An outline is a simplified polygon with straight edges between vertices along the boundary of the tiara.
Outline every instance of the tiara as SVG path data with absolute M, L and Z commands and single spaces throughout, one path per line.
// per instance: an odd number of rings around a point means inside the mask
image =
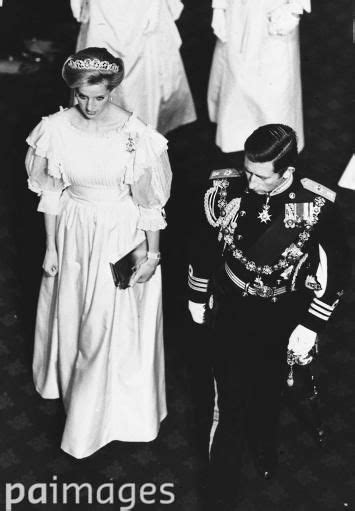
M 71 59 L 66 63 L 70 68 L 75 69 L 92 70 L 103 71 L 107 72 L 116 73 L 120 71 L 120 67 L 114 63 L 110 63 L 106 60 L 102 61 L 96 58 L 92 59 L 88 58 L 84 60 L 79 59 L 73 60 L 75 59 Z

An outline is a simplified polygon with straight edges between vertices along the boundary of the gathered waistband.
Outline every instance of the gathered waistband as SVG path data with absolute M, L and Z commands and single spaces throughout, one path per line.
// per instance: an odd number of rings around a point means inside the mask
M 66 189 L 66 191 L 70 198 L 76 201 L 86 203 L 106 203 L 119 202 L 126 198 L 130 196 L 129 188 L 122 190 L 117 188 L 95 187 L 80 186 L 72 185 Z

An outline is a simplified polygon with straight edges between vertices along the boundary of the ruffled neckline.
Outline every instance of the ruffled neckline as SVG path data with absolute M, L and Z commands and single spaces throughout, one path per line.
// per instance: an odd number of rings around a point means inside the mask
M 64 118 L 69 127 L 82 136 L 87 137 L 87 136 L 91 137 L 100 138 L 110 138 L 115 135 L 120 134 L 125 130 L 136 116 L 135 112 L 131 112 L 127 119 L 126 119 L 124 123 L 119 126 L 113 127 L 105 130 L 94 132 L 88 131 L 74 124 L 68 116 L 65 116 Z

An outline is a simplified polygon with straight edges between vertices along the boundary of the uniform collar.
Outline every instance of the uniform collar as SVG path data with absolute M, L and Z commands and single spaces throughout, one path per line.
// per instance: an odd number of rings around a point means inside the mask
M 290 173 L 289 177 L 282 182 L 276 188 L 270 192 L 269 196 L 271 197 L 277 195 L 278 195 L 289 189 L 292 185 L 292 184 L 294 180 L 293 173 L 294 172 Z
M 260 195 L 261 194 L 257 194 L 252 190 L 248 190 L 250 189 L 246 188 L 245 192 L 252 195 L 253 196 L 257 197 L 261 200 L 263 200 L 268 197 L 270 199 L 276 196 L 278 196 L 282 194 L 287 191 L 289 191 L 294 188 L 298 186 L 299 182 L 300 181 L 296 178 L 294 176 L 292 172 L 289 177 L 279 184 L 275 189 L 268 193 Z

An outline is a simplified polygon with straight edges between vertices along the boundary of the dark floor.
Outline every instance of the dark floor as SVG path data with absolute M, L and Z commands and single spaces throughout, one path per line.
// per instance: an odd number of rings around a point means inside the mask
M 134 509 L 193 511 L 200 509 L 197 486 L 198 468 L 192 444 L 193 425 L 187 358 L 194 339 L 188 336 L 188 318 L 185 305 L 186 246 L 191 224 L 191 216 L 196 210 L 195 196 L 213 167 L 223 166 L 226 161 L 213 144 L 214 128 L 208 121 L 206 110 L 206 86 L 213 44 L 209 27 L 210 9 L 207 0 L 189 0 L 179 25 L 184 40 L 183 55 L 199 114 L 199 121 L 169 135 L 170 153 L 174 174 L 173 195 L 168 207 L 169 227 L 163 236 L 165 293 L 167 374 L 169 416 L 163 424 L 158 440 L 150 444 L 112 443 L 87 460 L 78 461 L 60 451 L 59 446 L 64 416 L 58 401 L 44 401 L 34 392 L 31 376 L 32 333 L 43 251 L 43 231 L 41 215 L 37 215 L 34 195 L 27 191 L 23 161 L 25 150 L 24 138 L 41 116 L 55 111 L 69 99 L 60 81 L 56 62 L 31 77 L 0 76 L 1 152 L 0 209 L 0 409 L 2 413 L 0 446 L 1 502 L 5 510 L 5 482 L 23 483 L 27 489 L 34 482 L 51 483 L 55 474 L 60 482 L 89 482 L 95 487 L 113 480 L 117 487 L 127 482 L 141 483 L 175 483 L 176 501 L 173 505 L 137 504 Z M 322 394 L 322 408 L 328 434 L 328 444 L 320 450 L 304 424 L 287 408 L 283 411 L 280 454 L 281 464 L 277 478 L 266 482 L 260 479 L 247 458 L 244 469 L 244 502 L 237 509 L 241 511 L 315 511 L 353 509 L 355 498 L 355 418 L 354 273 L 345 299 L 321 340 L 321 352 L 318 370 Z M 351 4 L 346 0 L 324 0 L 315 4 L 313 13 L 302 22 L 302 43 L 306 146 L 299 163 L 303 172 L 333 188 L 353 151 L 353 64 L 351 42 Z M 348 224 L 351 249 L 355 252 L 355 192 L 339 189 L 339 201 Z M 28 504 L 13 505 L 14 510 L 120 509 L 120 505 Z M 76 26 L 61 20 L 59 28 L 53 21 L 55 34 L 62 34 L 67 47 L 74 44 Z

